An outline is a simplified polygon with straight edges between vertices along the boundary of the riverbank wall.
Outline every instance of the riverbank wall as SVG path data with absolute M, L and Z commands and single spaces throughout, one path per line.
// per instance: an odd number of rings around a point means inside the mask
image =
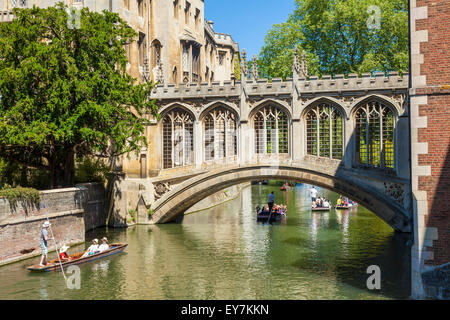
M 105 203 L 105 191 L 102 183 L 86 183 L 69 188 L 40 191 L 40 201 L 41 205 L 26 203 L 22 201 L 13 204 L 4 198 L 0 198 L 0 265 L 9 263 L 39 255 L 41 254 L 40 243 L 40 236 L 42 225 L 46 220 L 46 213 L 52 225 L 52 230 L 58 246 L 62 244 L 72 245 L 84 242 L 86 231 L 105 225 L 106 218 Z M 54 241 L 49 241 L 49 253 L 54 249 Z M 41 207 L 45 202 L 46 212 Z

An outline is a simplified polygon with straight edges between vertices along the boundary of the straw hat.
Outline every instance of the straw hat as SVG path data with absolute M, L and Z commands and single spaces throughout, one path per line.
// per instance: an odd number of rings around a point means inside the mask
M 47 221 L 45 221 L 42 226 L 44 228 L 49 227 L 52 225 Z
M 66 245 L 64 245 L 60 248 L 59 252 L 60 250 L 60 253 L 66 252 L 70 247 Z
M 104 238 L 103 236 L 102 241 L 108 241 L 108 240 L 105 236 Z
M 93 239 L 93 243 L 94 242 L 98 244 L 98 239 Z

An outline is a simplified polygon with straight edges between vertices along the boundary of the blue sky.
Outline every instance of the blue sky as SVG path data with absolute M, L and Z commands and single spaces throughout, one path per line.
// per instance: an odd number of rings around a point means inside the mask
M 264 37 L 273 24 L 285 22 L 290 14 L 294 11 L 295 5 L 294 0 L 205 0 L 205 20 L 214 20 L 214 28 L 215 32 L 224 33 L 229 33 L 235 41 L 239 43 L 240 50 L 245 49 L 247 53 L 248 61 L 253 55 L 257 55 L 264 44 Z

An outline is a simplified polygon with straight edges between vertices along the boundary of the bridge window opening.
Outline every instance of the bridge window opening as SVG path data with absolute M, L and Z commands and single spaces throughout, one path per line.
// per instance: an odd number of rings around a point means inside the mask
M 355 114 L 356 122 L 356 159 L 359 164 L 374 167 L 394 169 L 394 114 L 390 108 L 379 102 L 370 102 L 365 105 L 358 108 Z
M 344 124 L 342 116 L 336 108 L 327 104 L 321 104 L 308 111 L 306 118 L 307 144 L 307 154 L 321 157 L 325 157 L 335 159 L 342 159 L 343 153 L 343 126 Z
M 226 157 L 235 156 L 237 153 L 237 142 L 236 121 L 235 114 L 225 108 L 220 107 L 212 110 L 204 117 L 204 126 L 205 134 L 204 132 L 205 150 L 205 160 L 221 159 Z
M 288 153 L 288 119 L 286 114 L 279 109 L 273 106 L 267 106 L 258 111 L 254 118 L 255 138 L 255 152 L 261 154 L 284 153 Z
M 180 109 L 175 109 L 166 115 L 163 120 L 163 168 L 165 169 L 193 164 L 193 129 L 194 119 L 190 114 Z

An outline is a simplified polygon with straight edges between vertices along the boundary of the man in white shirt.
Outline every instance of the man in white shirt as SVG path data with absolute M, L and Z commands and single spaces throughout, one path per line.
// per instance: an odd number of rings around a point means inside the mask
M 105 237 L 103 238 L 102 239 L 102 243 L 99 247 L 98 249 L 101 253 L 102 252 L 106 250 L 109 249 L 109 246 L 107 242 L 107 238 Z

